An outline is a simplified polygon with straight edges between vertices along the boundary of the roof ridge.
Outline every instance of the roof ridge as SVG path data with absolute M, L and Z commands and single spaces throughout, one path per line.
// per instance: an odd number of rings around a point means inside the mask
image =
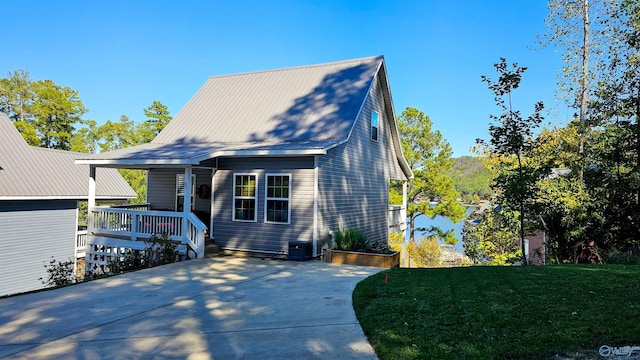
M 260 70 L 244 72 L 230 74 L 214 75 L 209 77 L 209 79 L 217 79 L 221 78 L 239 76 L 259 74 L 284 71 L 296 70 L 316 68 L 329 66 L 333 66 L 339 64 L 343 64 L 355 62 L 363 62 L 366 60 L 382 59 L 385 57 L 382 55 L 375 55 L 377 56 L 372 56 L 353 59 L 347 60 L 342 60 L 323 63 L 306 65 L 289 67 L 285 67 L 273 69 Z

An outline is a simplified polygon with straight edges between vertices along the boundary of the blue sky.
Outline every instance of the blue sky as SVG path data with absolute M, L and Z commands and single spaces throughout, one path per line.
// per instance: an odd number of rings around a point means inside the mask
M 77 90 L 89 111 L 84 118 L 98 121 L 117 120 L 124 114 L 137 121 L 144 120 L 143 109 L 157 99 L 166 104 L 174 116 L 210 76 L 312 64 L 378 55 L 385 55 L 396 114 L 409 105 L 425 112 L 453 147 L 455 156 L 465 155 L 478 137 L 488 139 L 489 114 L 498 112 L 491 94 L 480 80 L 481 75 L 497 78 L 492 66 L 501 57 L 529 68 L 515 96 L 517 106 L 528 116 L 537 100 L 543 100 L 547 106 L 546 119 L 564 125 L 573 112 L 559 109 L 555 99 L 555 74 L 561 65 L 560 54 L 550 49 L 536 50 L 536 36 L 545 32 L 546 0 L 473 0 L 333 1 L 329 0 L 299 1 L 32 1 L 2 1 L 4 39 L 0 43 L 0 76 L 5 77 L 10 70 L 21 69 L 28 71 L 34 80 L 47 79 Z

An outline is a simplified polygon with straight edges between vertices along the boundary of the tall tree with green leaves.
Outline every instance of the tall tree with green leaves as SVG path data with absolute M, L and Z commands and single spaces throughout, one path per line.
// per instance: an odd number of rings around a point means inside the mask
M 595 201 L 592 213 L 599 223 L 594 228 L 596 232 L 607 229 L 605 233 L 600 233 L 600 245 L 625 251 L 640 245 L 638 234 L 640 230 L 640 2 L 629 0 L 621 0 L 613 16 L 615 20 L 613 28 L 618 39 L 617 46 L 610 54 L 606 78 L 599 82 L 598 90 L 592 105 L 594 112 L 598 114 L 602 130 L 595 133 L 591 175 L 589 189 Z
M 32 83 L 34 96 L 33 102 L 29 107 L 29 112 L 33 115 L 32 124 L 40 138 L 42 147 L 69 150 L 71 146 L 71 138 L 75 129 L 75 125 L 81 122 L 81 117 L 86 111 L 82 101 L 79 97 L 77 91 L 67 87 L 63 87 L 56 84 L 50 80 L 40 80 Z
M 147 143 L 152 141 L 164 128 L 172 119 L 168 108 L 163 104 L 160 101 L 154 100 L 153 103 L 144 109 L 144 113 L 147 119 L 141 125 L 139 129 L 141 143 Z
M 426 231 L 428 229 L 416 229 L 415 220 L 418 216 L 423 215 L 431 219 L 438 215 L 450 218 L 453 222 L 458 222 L 463 218 L 465 209 L 457 200 L 459 195 L 455 189 L 453 181 L 447 172 L 453 166 L 452 152 L 451 147 L 438 130 L 432 129 L 432 120 L 421 111 L 415 108 L 407 107 L 398 118 L 398 124 L 402 145 L 403 152 L 414 174 L 414 178 L 410 181 L 408 189 L 407 215 L 409 219 L 409 228 L 410 240 L 414 242 L 414 235 L 416 230 Z M 435 206 L 430 205 L 430 200 L 438 201 Z
M 499 171 L 494 184 L 500 191 L 500 197 L 504 206 L 519 213 L 519 234 L 523 265 L 527 263 L 524 238 L 525 234 L 525 217 L 535 197 L 537 181 L 549 174 L 549 169 L 538 167 L 538 164 L 532 164 L 527 157 L 534 145 L 533 137 L 535 129 L 539 127 L 543 119 L 541 112 L 544 106 L 541 101 L 535 104 L 533 114 L 523 119 L 521 112 L 513 108 L 512 101 L 513 90 L 519 87 L 525 67 L 520 67 L 515 63 L 509 66 L 503 57 L 494 66 L 499 75 L 496 82 L 485 76 L 481 77 L 482 81 L 487 83 L 489 90 L 493 93 L 496 104 L 501 111 L 501 115 L 490 115 L 490 119 L 498 124 L 491 124 L 489 128 L 491 139 L 489 143 L 477 139 L 481 144 L 485 145 L 490 152 L 496 154 L 500 160 Z
M 612 39 L 614 35 L 611 31 L 611 14 L 615 4 L 610 0 L 548 0 L 549 13 L 545 20 L 547 31 L 538 41 L 543 46 L 554 46 L 562 52 L 563 67 L 557 76 L 559 93 L 568 105 L 578 110 L 577 116 L 579 120 L 578 135 L 578 151 L 580 166 L 578 170 L 580 180 L 583 180 L 584 162 L 584 148 L 586 139 L 585 132 L 589 125 L 587 119 L 588 103 L 597 82 L 602 78 L 605 65 L 608 61 L 610 47 L 616 43 Z

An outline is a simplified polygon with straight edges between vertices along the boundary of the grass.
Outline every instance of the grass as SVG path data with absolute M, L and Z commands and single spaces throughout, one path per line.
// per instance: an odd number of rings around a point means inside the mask
M 353 295 L 356 314 L 370 342 L 381 359 L 547 359 L 563 357 L 598 358 L 598 349 L 604 344 L 612 346 L 640 345 L 640 266 L 611 265 L 572 266 L 484 267 L 437 269 L 394 269 L 371 276 L 358 284 Z M 385 283 L 385 275 L 389 275 L 389 282 Z

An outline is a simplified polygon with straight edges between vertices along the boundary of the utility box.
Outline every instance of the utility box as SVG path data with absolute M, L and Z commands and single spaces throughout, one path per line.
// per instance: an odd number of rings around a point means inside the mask
M 296 241 L 290 241 L 288 244 L 288 260 L 304 261 L 312 258 L 312 243 L 308 242 Z

